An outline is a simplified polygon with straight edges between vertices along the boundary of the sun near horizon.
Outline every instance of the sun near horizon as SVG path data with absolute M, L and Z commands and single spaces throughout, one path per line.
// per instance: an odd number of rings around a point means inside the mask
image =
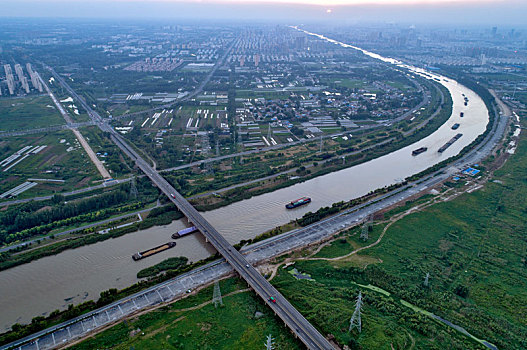
M 429 4 L 433 5 L 444 4 L 495 3 L 503 2 L 501 0 L 151 0 L 154 2 L 171 2 L 175 3 L 179 2 L 196 3 L 222 3 L 257 4 L 267 3 L 290 4 L 318 5 L 319 6 L 341 6 L 364 5 L 424 5 Z M 144 2 L 150 0 L 116 0 L 124 2 L 128 1 L 139 2 Z

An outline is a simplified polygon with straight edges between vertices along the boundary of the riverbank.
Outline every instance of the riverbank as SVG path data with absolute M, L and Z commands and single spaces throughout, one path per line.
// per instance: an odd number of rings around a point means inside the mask
M 472 335 L 473 330 L 453 323 L 423 308 L 402 298 L 392 285 L 393 279 L 383 280 L 382 288 L 367 282 L 371 280 L 364 271 L 381 266 L 387 263 L 382 257 L 364 255 L 375 246 L 360 239 L 360 229 L 345 230 L 331 242 L 315 249 L 301 250 L 293 255 L 287 254 L 284 266 L 284 257 L 277 257 L 279 263 L 275 266 L 271 263 L 259 267 L 263 273 L 270 274 L 274 284 L 290 298 L 296 300 L 295 304 L 326 333 L 333 334 L 340 344 L 359 344 L 364 347 L 383 347 L 387 344 L 397 344 L 402 347 L 414 346 L 431 347 L 435 344 L 457 346 L 471 348 L 478 344 L 493 349 L 492 343 Z M 368 240 L 374 241 L 384 235 L 386 239 L 391 236 L 398 236 L 390 231 L 392 226 L 412 215 L 432 210 L 446 200 L 454 202 L 465 196 L 463 187 L 454 189 L 446 186 L 444 191 L 436 196 L 426 196 L 411 203 L 407 203 L 403 209 L 391 210 L 384 215 L 391 221 L 381 221 L 375 224 Z M 154 311 L 127 319 L 127 323 L 120 323 L 93 336 L 78 345 L 80 349 L 96 346 L 112 347 L 115 341 L 120 342 L 125 341 L 128 346 L 137 346 L 141 344 L 148 344 L 150 338 L 129 338 L 121 334 L 122 328 L 135 329 L 138 323 L 150 325 L 151 313 L 158 315 L 160 319 L 166 319 L 166 312 Z M 349 314 L 353 313 L 353 303 L 349 303 L 349 298 L 356 296 L 359 290 L 363 293 L 363 332 L 359 335 L 355 331 L 347 332 Z M 485 164 L 487 170 L 483 177 L 487 180 L 503 161 L 499 158 L 508 156 L 499 151 L 500 156 Z M 417 287 L 430 294 L 442 292 L 436 290 L 437 276 L 433 275 L 428 286 Z M 168 334 L 187 322 L 182 320 L 162 330 Z M 169 309 L 183 308 L 186 304 L 185 299 L 170 304 Z M 210 298 L 210 289 L 198 292 L 197 297 Z M 213 310 L 217 317 L 222 317 L 222 308 Z M 242 308 L 232 318 L 243 317 Z M 151 326 L 144 326 L 147 334 L 151 332 Z M 457 191 L 457 196 L 452 197 L 453 191 Z M 362 251 L 359 255 L 357 247 L 361 247 Z M 387 285 L 392 287 L 388 289 L 383 289 Z M 414 239 L 423 239 L 420 235 Z M 334 311 L 336 304 L 339 311 Z M 421 319 L 420 314 L 427 317 Z M 452 333 L 449 328 L 457 331 Z M 506 169 L 500 171 L 508 173 Z M 371 278 L 379 277 L 375 274 Z M 350 273 L 353 277 L 350 282 Z
M 309 211 L 314 211 L 340 201 L 345 201 L 362 196 L 377 188 L 382 188 L 402 181 L 405 177 L 419 172 L 458 153 L 484 131 L 489 121 L 484 102 L 468 89 L 453 82 L 445 82 L 454 100 L 453 118 L 459 118 L 460 108 L 467 112 L 463 127 L 464 137 L 442 154 L 433 151 L 450 139 L 452 131 L 449 125 L 444 125 L 428 137 L 410 146 L 354 167 L 331 173 L 302 183 L 236 203 L 203 214 L 232 244 L 254 238 L 262 233 L 301 217 Z M 113 287 L 121 289 L 135 282 L 138 271 L 169 257 L 160 255 L 138 264 L 130 264 L 130 254 L 149 246 L 165 243 L 170 234 L 182 227 L 183 223 L 175 222 L 166 227 L 121 237 L 104 244 L 97 244 L 72 250 L 34 262 L 30 270 L 16 268 L 3 275 L 10 285 L 4 291 L 11 305 L 20 305 L 16 300 L 23 299 L 26 310 L 16 309 L 18 315 L 26 311 L 34 314 L 37 309 L 44 311 L 62 307 L 64 300 L 84 291 L 92 298 L 103 290 Z M 189 259 L 196 261 L 210 255 L 199 235 L 193 235 L 179 240 L 174 255 L 192 255 Z M 285 210 L 284 203 L 307 194 L 314 199 L 311 204 L 291 211 Z M 36 301 L 32 295 L 26 295 L 24 285 L 28 281 L 42 289 L 40 298 Z M 431 151 L 416 157 L 411 157 L 411 150 L 427 144 Z M 49 284 L 50 279 L 66 286 L 68 290 L 55 290 Z M 463 107 L 462 93 L 470 97 L 469 107 Z M 6 311 L 5 316 L 10 314 L 10 306 L 2 305 Z M 84 283 L 71 279 L 72 274 Z M 71 264 L 80 259 L 84 264 Z M 78 303 L 80 298 L 75 298 L 73 302 Z M 47 306 L 39 301 L 45 299 Z M 19 276 L 25 276 L 24 280 L 20 280 Z

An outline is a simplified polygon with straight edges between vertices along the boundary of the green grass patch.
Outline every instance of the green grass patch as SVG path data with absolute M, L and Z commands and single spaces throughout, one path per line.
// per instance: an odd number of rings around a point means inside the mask
M 41 128 L 56 125 L 65 124 L 64 120 L 52 101 L 48 96 L 39 96 L 35 97 L 12 98 L 4 99 L 0 99 L 0 130 L 5 131 Z

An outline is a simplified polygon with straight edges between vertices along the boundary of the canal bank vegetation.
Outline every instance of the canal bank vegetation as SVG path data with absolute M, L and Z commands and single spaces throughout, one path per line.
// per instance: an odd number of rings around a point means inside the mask
M 47 317 L 43 316 L 34 317 L 30 323 L 24 325 L 16 323 L 12 326 L 10 331 L 0 334 L 0 346 L 42 330 L 80 316 L 98 308 L 109 304 L 113 302 L 175 277 L 183 273 L 207 264 L 220 258 L 219 253 L 205 259 L 189 264 L 180 264 L 180 268 L 174 270 L 168 269 L 163 273 L 156 275 L 152 274 L 150 278 L 142 280 L 129 287 L 119 290 L 114 288 L 101 292 L 98 301 L 90 300 L 77 305 L 69 304 L 66 310 L 54 310 Z M 165 261 L 155 266 L 160 270 L 165 267 L 172 267 L 176 263 Z M 183 262 L 184 257 L 179 257 L 176 261 Z
M 262 349 L 268 335 L 272 336 L 275 349 L 299 350 L 303 348 L 301 344 L 263 301 L 248 289 L 241 279 L 229 278 L 219 282 L 222 295 L 223 305 L 215 308 L 211 301 L 213 292 L 212 286 L 203 289 L 198 292 L 178 301 L 120 323 L 73 346 L 72 349 L 80 350 L 85 349 L 161 349 L 234 349 L 257 350 Z
M 459 349 L 485 349 L 484 340 L 500 349 L 523 349 L 527 347 L 527 326 L 525 319 L 527 300 L 527 243 L 525 235 L 527 228 L 527 210 L 524 199 L 527 191 L 524 175 L 527 171 L 527 140 L 521 139 L 515 155 L 511 156 L 502 168 L 493 172 L 492 180 L 479 190 L 463 194 L 452 200 L 435 204 L 419 211 L 406 211 L 419 203 L 410 203 L 404 211 L 388 212 L 391 222 L 383 221 L 376 223 L 368 241 L 373 243 L 381 230 L 386 230 L 381 243 L 352 254 L 362 244 L 356 229 L 345 232 L 313 256 L 295 261 L 294 268 L 311 277 L 314 281 L 297 280 L 287 271 L 294 267 L 279 268 L 273 283 L 303 314 L 325 333 L 332 333 L 340 344 L 362 349 L 374 349 L 392 346 L 396 348 Z M 352 315 L 359 289 L 363 295 L 362 321 L 363 331 L 348 333 L 349 319 Z M 459 330 L 465 329 L 472 337 Z
M 0 211 L 0 240 L 3 244 L 10 243 L 14 244 L 31 238 L 35 241 L 0 254 L 0 271 L 50 255 L 54 255 L 67 249 L 71 249 L 90 244 L 156 225 L 167 224 L 183 216 L 174 206 L 153 208 L 146 219 L 118 229 L 110 229 L 108 233 L 102 234 L 96 233 L 109 224 L 95 225 L 98 222 L 127 214 L 154 205 L 159 196 L 158 190 L 149 183 L 147 179 L 138 179 L 137 184 L 138 193 L 131 193 L 130 184 L 123 184 L 103 190 L 96 190 L 83 197 L 79 195 L 65 197 L 57 194 L 47 201 L 34 201 L 7 207 Z M 118 220 L 117 223 L 130 222 L 129 218 Z M 74 232 L 62 236 L 60 233 L 69 230 Z M 83 225 L 92 227 L 82 229 Z
M 432 96 L 432 101 L 421 114 L 416 123 L 406 120 L 396 123 L 387 130 L 378 130 L 370 134 L 360 131 L 354 132 L 353 137 L 345 141 L 340 138 L 324 140 L 323 152 L 319 152 L 319 142 L 297 146 L 292 149 L 286 149 L 259 154 L 231 160 L 225 163 L 211 165 L 212 175 L 203 171 L 204 165 L 196 169 L 189 168 L 172 172 L 166 175 L 167 180 L 181 193 L 187 197 L 206 192 L 217 191 L 232 186 L 238 187 L 216 194 L 195 198 L 191 201 L 199 211 L 208 211 L 259 195 L 290 186 L 320 176 L 357 165 L 379 157 L 411 144 L 431 134 L 450 117 L 452 110 L 452 99 L 446 88 L 440 85 Z M 260 179 L 266 177 L 271 177 L 266 180 L 252 182 L 243 186 L 243 183 Z M 424 125 L 416 127 L 436 112 L 434 117 L 429 119 Z
M 174 272 L 178 274 L 186 271 L 188 259 L 187 257 L 172 257 L 174 258 L 169 258 L 157 264 L 139 271 L 137 274 L 137 278 L 143 278 L 152 277 L 157 275 L 162 272 L 168 271 L 172 274 Z

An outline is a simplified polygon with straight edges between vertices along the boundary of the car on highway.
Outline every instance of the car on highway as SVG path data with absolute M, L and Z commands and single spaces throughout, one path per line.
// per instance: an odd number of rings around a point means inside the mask
M 175 194 L 171 194 L 171 197 L 175 199 L 175 197 L 176 199 Z
M 269 300 L 270 301 L 273 303 L 276 303 L 276 298 L 273 296 L 271 296 Z

